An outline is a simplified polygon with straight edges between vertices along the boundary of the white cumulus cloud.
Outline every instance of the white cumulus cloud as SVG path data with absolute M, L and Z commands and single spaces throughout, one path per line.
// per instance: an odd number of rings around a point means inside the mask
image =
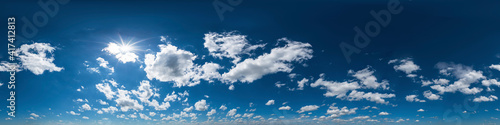
M 430 87 L 433 89 L 439 91 L 439 94 L 443 94 L 446 92 L 450 92 L 452 93 L 456 91 L 459 91 L 464 94 L 475 94 L 480 92 L 483 90 L 480 88 L 474 87 L 470 88 L 471 84 L 476 83 L 480 80 L 485 78 L 487 77 L 483 76 L 482 71 L 478 71 L 474 70 L 470 67 L 459 64 L 447 63 L 443 63 L 441 62 L 436 65 L 437 68 L 440 69 L 440 73 L 445 75 L 449 75 L 451 74 L 457 78 L 458 80 L 453 83 L 454 84 L 446 85 L 434 85 Z
M 354 72 L 353 70 L 349 70 L 348 73 L 359 80 L 360 80 L 360 83 L 366 86 L 366 88 L 376 89 L 380 87 L 380 88 L 387 89 L 389 88 L 387 86 L 389 85 L 388 81 L 384 80 L 381 81 L 383 82 L 377 82 L 377 78 L 372 74 L 376 71 L 369 66 L 367 68 Z
M 363 99 L 374 102 L 382 104 L 388 104 L 388 102 L 384 100 L 386 99 L 384 98 L 391 98 L 395 97 L 395 94 L 385 94 L 373 92 L 367 92 L 367 93 L 359 91 L 353 90 L 348 96 L 348 100 L 350 101 L 354 100 L 357 101 Z
M 305 84 L 309 82 L 309 79 L 303 78 L 303 79 L 297 82 L 298 83 L 298 87 L 297 90 L 303 90 L 305 85 Z
M 434 94 L 429 90 L 427 91 L 426 91 L 423 93 L 424 97 L 425 97 L 430 100 L 441 100 L 441 96 L 436 94 Z
M 280 109 L 278 110 L 290 110 L 292 108 L 289 106 L 283 106 L 278 108 Z
M 427 101 L 423 100 L 416 98 L 419 96 L 417 95 L 408 95 L 404 98 L 409 102 L 425 102 Z
M 160 81 L 165 82 L 173 81 L 175 86 L 179 87 L 184 86 L 193 86 L 199 84 L 201 78 L 202 79 L 209 81 L 212 79 L 220 78 L 220 74 L 216 71 L 221 68 L 218 64 L 212 63 L 206 63 L 201 66 L 193 63 L 197 56 L 192 53 L 184 50 L 179 49 L 175 46 L 169 44 L 167 45 L 158 45 L 161 51 L 156 53 L 156 55 L 152 54 L 146 54 L 144 62 L 146 66 L 144 70 L 147 74 L 147 78 L 151 80 L 156 79 Z
M 489 68 L 498 70 L 499 72 L 500 70 L 500 65 L 491 64 L 493 65 L 489 66 Z
M 385 112 L 380 112 L 379 115 L 389 115 L 389 113 Z
M 313 51 L 309 43 L 304 43 L 290 40 L 283 38 L 278 41 L 285 41 L 287 44 L 283 47 L 273 48 L 270 53 L 266 53 L 254 59 L 252 58 L 245 59 L 244 61 L 238 63 L 231 69 L 227 72 L 222 75 L 222 77 L 224 80 L 232 83 L 237 81 L 246 82 L 253 82 L 253 81 L 261 78 L 265 75 L 280 72 L 291 72 L 293 68 L 291 62 L 301 62 L 305 60 L 311 59 Z
M 81 106 L 81 109 L 86 110 L 91 110 L 90 104 L 89 106 L 86 102 L 85 104 Z
M 150 120 L 152 119 L 148 116 L 144 114 L 140 113 L 139 114 L 140 118 L 146 120 Z
M 205 33 L 204 41 L 205 39 L 204 46 L 204 47 L 208 49 L 210 53 L 210 55 L 221 59 L 224 57 L 233 59 L 232 63 L 238 63 L 241 59 L 241 55 L 243 54 L 250 55 L 250 52 L 258 48 L 262 48 L 267 44 L 251 45 L 249 44 L 247 38 L 246 40 L 247 35 L 240 35 L 235 32 L 227 32 L 219 33 L 211 32 L 206 34 Z
M 213 109 L 206 114 L 208 116 L 210 116 L 216 113 L 216 111 L 217 110 Z
M 222 106 L 218 109 L 225 111 L 227 108 L 225 105 L 220 105 Z
M 73 111 L 70 111 L 69 114 L 74 115 L 80 115 L 80 113 L 77 113 Z
M 18 54 L 18 59 L 21 63 L 22 68 L 30 71 L 36 75 L 40 75 L 44 73 L 44 71 L 54 72 L 59 72 L 64 69 L 64 68 L 56 66 L 53 62 L 55 60 L 53 52 L 54 52 L 55 48 L 53 47 L 48 43 L 34 43 L 32 44 L 25 44 L 21 45 L 21 47 L 17 49 L 16 53 Z
M 382 82 L 378 82 L 377 77 L 373 76 L 374 70 L 373 71 L 369 65 L 367 68 L 361 70 L 354 72 L 356 71 L 349 70 L 348 73 L 357 79 L 352 80 L 348 80 L 343 82 L 330 81 L 324 80 L 324 74 L 320 74 L 320 78 L 313 83 L 309 85 L 312 87 L 321 87 L 321 89 L 326 89 L 327 91 L 323 96 L 330 97 L 334 97 L 345 100 L 354 101 L 358 101 L 363 99 L 374 102 L 384 104 L 389 104 L 384 98 L 391 98 L 395 97 L 395 94 L 386 94 L 374 92 L 365 92 L 357 91 L 357 89 L 381 89 L 385 90 L 389 89 L 388 85 L 389 85 L 388 81 L 382 79 Z M 351 91 L 352 93 L 346 94 Z
M 182 110 L 185 112 L 190 112 L 195 108 L 193 106 L 189 106 L 191 107 L 185 108 Z
M 106 69 L 110 70 L 110 74 L 114 73 L 114 67 L 107 66 L 109 65 L 109 62 L 104 59 L 100 57 L 99 56 L 96 60 L 98 61 L 99 65 L 100 66 Z
M 357 109 L 359 108 L 350 108 L 349 110 L 349 108 L 345 106 L 339 109 L 339 107 L 335 107 L 336 103 L 333 103 L 328 109 L 326 114 L 329 114 L 331 118 L 335 118 L 345 115 L 355 114 Z
M 312 111 L 314 111 L 318 109 L 320 107 L 316 105 L 307 105 L 302 107 L 301 107 L 299 111 L 296 112 L 300 113 Z
M 267 106 L 271 105 L 274 105 L 275 101 L 276 100 L 270 100 L 264 105 L 269 105 Z
M 235 115 L 237 110 L 238 109 L 233 109 L 229 110 L 226 116 L 231 116 L 231 117 Z
M 207 106 L 206 100 L 202 99 L 203 100 L 199 100 L 199 101 L 195 103 L 195 110 L 202 111 L 204 111 L 208 109 L 208 104 Z
M 488 96 L 490 97 L 482 96 L 478 97 L 473 99 L 474 102 L 486 102 L 498 100 L 498 97 L 493 95 Z
M 390 60 L 388 64 L 395 63 L 395 66 L 393 68 L 397 71 L 401 71 L 407 74 L 407 77 L 416 77 L 416 75 L 415 74 L 411 74 L 413 73 L 421 69 L 420 68 L 420 67 L 413 62 L 411 58 L 407 58 L 409 59 L 394 60 Z

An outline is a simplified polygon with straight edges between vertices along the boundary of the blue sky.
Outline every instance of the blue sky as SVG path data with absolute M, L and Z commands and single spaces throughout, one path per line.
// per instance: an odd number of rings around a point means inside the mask
M 7 47 L 1 47 L 0 80 L 0 98 L 9 98 L 7 66 L 13 65 L 20 66 L 16 76 L 16 118 L 10 117 L 5 107 L 1 109 L 0 123 L 6 124 L 333 124 L 497 124 L 500 110 L 496 89 L 500 88 L 500 57 L 498 1 L 457 1 L 452 3 L 445 1 L 398 1 L 248 1 L 232 3 L 224 0 L 206 1 L 130 1 L 112 2 L 72 0 L 68 2 L 48 0 L 59 9 L 50 14 L 36 1 L 2 1 L 2 18 L 16 16 L 16 42 L 18 58 L 15 64 L 8 63 Z M 48 15 L 44 23 L 34 23 L 37 33 L 24 29 L 28 24 L 23 19 L 31 21 L 44 19 L 32 17 L 39 13 Z M 370 12 L 380 13 L 390 9 L 391 17 L 384 27 Z M 356 26 L 370 38 L 370 42 L 356 43 L 357 38 Z M 369 35 L 366 28 L 373 21 L 380 27 L 376 35 Z M 213 4 L 228 6 L 232 9 L 219 14 Z M 347 57 L 344 50 L 347 44 L 358 51 Z M 372 26 L 368 31 L 376 31 Z M 398 8 L 391 8 L 395 4 Z

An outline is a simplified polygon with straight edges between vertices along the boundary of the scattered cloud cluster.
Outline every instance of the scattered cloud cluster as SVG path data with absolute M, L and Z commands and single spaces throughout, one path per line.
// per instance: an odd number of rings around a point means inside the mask
M 148 106 L 154 107 L 155 110 L 167 110 L 170 106 L 169 100 L 169 96 L 166 97 L 162 103 L 160 103 L 154 98 L 158 98 L 160 95 L 156 93 L 156 89 L 155 89 L 150 85 L 149 81 L 144 80 L 140 82 L 140 84 L 136 90 L 128 90 L 117 88 L 118 85 L 119 84 L 112 80 L 103 80 L 103 83 L 95 84 L 98 91 L 104 94 L 107 100 L 112 100 L 116 103 L 116 107 L 120 108 L 124 112 L 131 110 L 140 111 L 144 109 L 144 103 Z M 105 112 L 107 112 L 111 109 L 101 109 Z M 180 95 L 184 97 L 186 95 L 180 92 L 179 96 Z M 104 105 L 109 103 L 99 102 Z M 138 100 L 134 99 L 133 97 L 137 98 Z M 114 105 L 112 108 L 115 109 Z M 172 93 L 175 94 L 175 92 Z
M 425 102 L 427 101 L 423 100 L 416 98 L 419 96 L 417 95 L 408 95 L 404 98 L 409 102 Z
M 417 79 L 421 79 L 422 87 L 429 86 L 431 90 L 427 90 L 422 93 L 424 97 L 430 100 L 441 100 L 443 99 L 442 95 L 445 93 L 452 93 L 459 92 L 465 95 L 477 95 L 486 90 L 482 87 L 485 87 L 487 92 L 491 92 L 495 90 L 489 86 L 500 86 L 500 82 L 497 81 L 497 79 L 488 79 L 484 74 L 483 76 L 483 71 L 475 70 L 471 67 L 460 64 L 440 62 L 434 66 L 439 70 L 439 74 L 443 76 L 440 78 L 429 80 L 423 76 L 421 76 Z M 492 95 L 490 96 L 480 96 L 473 99 L 474 102 L 484 102 L 497 100 L 496 96 Z M 425 102 L 425 100 L 417 99 L 418 95 L 406 95 L 406 100 L 410 102 Z M 390 60 L 389 64 L 397 62 L 399 60 Z M 415 65 L 410 67 L 419 67 L 412 62 L 408 64 Z M 492 65 L 488 67 L 494 69 L 496 65 Z M 438 92 L 436 94 L 431 91 L 433 90 Z M 418 68 L 410 68 L 412 69 L 416 69 L 421 70 Z M 455 81 L 452 81 L 454 77 Z M 410 70 L 415 71 L 417 70 Z
M 326 89 L 327 91 L 323 96 L 330 97 L 335 97 L 341 99 L 345 99 L 351 101 L 367 100 L 383 104 L 389 104 L 384 98 L 391 98 L 395 97 L 395 94 L 386 94 L 374 92 L 366 92 L 358 91 L 358 89 L 376 89 L 374 90 L 380 89 L 385 90 L 389 89 L 388 85 L 389 85 L 388 81 L 383 80 L 379 83 L 377 79 L 373 74 L 375 71 L 369 66 L 366 68 L 355 72 L 351 70 L 347 73 L 356 78 L 357 79 L 342 82 L 330 81 L 326 81 L 324 78 L 324 74 L 321 74 L 319 79 L 318 79 L 313 83 L 309 85 L 312 87 L 321 87 L 321 89 Z M 347 95 L 348 91 L 350 93 Z
M 338 81 L 327 80 L 325 74 L 320 74 L 319 78 L 305 77 L 290 72 L 294 69 L 294 64 L 306 64 L 303 62 L 312 59 L 313 50 L 311 44 L 282 38 L 276 41 L 284 45 L 269 48 L 269 52 L 258 55 L 253 52 L 259 49 L 265 51 L 266 44 L 258 44 L 252 45 L 245 35 L 241 35 L 234 32 L 227 32 L 219 33 L 211 32 L 204 35 L 204 46 L 212 57 L 223 60 L 231 59 L 230 67 L 225 67 L 213 62 L 204 62 L 204 56 L 200 59 L 197 55 L 189 51 L 181 49 L 169 43 L 158 45 L 159 52 L 145 54 L 143 63 L 147 79 L 173 83 L 174 87 L 193 86 L 200 84 L 201 80 L 210 82 L 219 81 L 228 85 L 230 90 L 235 90 L 234 82 L 251 83 L 267 75 L 281 72 L 287 73 L 293 84 L 298 86 L 292 90 L 304 90 L 305 86 L 327 90 L 322 96 L 329 97 L 334 97 L 341 100 L 354 101 L 368 101 L 380 104 L 390 104 L 388 100 L 396 97 L 388 81 L 374 73 L 377 71 L 370 66 L 357 71 L 350 70 L 346 73 L 351 78 Z M 224 122 L 231 118 L 233 123 L 241 123 L 245 119 L 268 121 L 284 118 L 283 114 L 272 114 L 270 118 L 266 119 L 255 110 L 264 102 L 255 103 L 250 102 L 249 106 L 234 106 L 222 104 L 219 108 L 215 107 L 216 103 L 208 102 L 209 96 L 204 94 L 205 99 L 200 99 L 191 105 L 187 102 L 189 94 L 186 90 L 182 93 L 173 91 L 164 95 L 159 94 L 160 88 L 157 88 L 147 80 L 140 81 L 135 89 L 127 89 L 113 79 L 106 79 L 94 85 L 103 98 L 90 102 L 86 99 L 77 99 L 72 101 L 79 104 L 73 110 L 65 113 L 86 119 L 90 119 L 85 112 L 94 112 L 98 114 L 133 111 L 127 115 L 123 114 L 116 114 L 116 118 L 150 120 L 155 121 L 159 120 L 183 122 L 188 118 L 195 121 L 200 116 L 207 116 L 207 122 L 213 121 L 219 114 L 227 117 L 218 120 Z M 484 93 L 484 86 L 487 93 L 495 90 L 489 87 L 495 86 L 500 87 L 500 83 L 495 79 L 488 79 L 483 72 L 461 64 L 447 63 L 437 63 L 436 67 L 441 75 L 434 79 L 421 76 L 417 78 L 417 71 L 423 70 L 411 58 L 390 60 L 388 64 L 394 65 L 393 69 L 397 72 L 403 72 L 415 82 L 422 82 L 422 88 L 430 88 L 418 94 L 406 95 L 405 99 L 409 102 L 424 102 L 432 100 L 443 100 L 444 93 L 454 93 L 459 92 L 466 95 L 475 95 L 473 102 L 489 102 L 498 100 L 497 96 L 493 95 L 485 96 L 480 94 Z M 292 109 L 287 102 L 275 104 L 275 99 L 270 99 L 264 104 L 269 107 L 277 107 L 279 112 L 292 111 L 300 116 L 299 119 L 312 117 L 313 120 L 321 121 L 327 119 L 338 122 L 349 122 L 360 120 L 367 122 L 381 122 L 375 117 L 386 117 L 392 113 L 375 111 L 371 116 L 358 115 L 343 120 L 338 117 L 355 114 L 359 107 L 336 107 L 337 103 L 330 104 L 306 105 L 296 109 Z M 20 69 L 26 69 L 37 75 L 42 75 L 45 71 L 52 72 L 59 72 L 65 68 L 55 66 L 53 53 L 56 48 L 44 43 L 34 43 L 29 45 L 22 45 L 18 51 L 21 64 L 0 63 L 0 71 L 5 71 L 12 65 L 19 65 Z M 113 55 L 122 63 L 141 61 L 130 46 L 110 43 L 103 50 Z M 110 74 L 114 73 L 114 67 L 102 57 L 98 57 L 96 60 L 99 67 L 90 67 L 85 63 L 90 71 L 100 73 L 99 68 L 108 70 Z M 173 102 L 182 102 L 182 108 L 176 110 L 171 114 L 163 114 L 159 111 L 168 110 Z M 371 112 L 380 108 L 373 106 L 366 106 L 360 110 Z M 326 110 L 325 115 L 321 116 L 310 115 L 321 111 L 323 106 Z M 279 88 L 288 85 L 284 82 L 278 81 L 274 84 Z M 29 118 L 35 120 L 42 117 L 32 112 Z M 390 119 L 395 123 L 410 121 L 408 119 Z M 500 70 L 500 65 L 492 65 L 487 68 Z M 82 93 L 84 86 L 76 90 Z M 422 108 L 416 112 L 425 112 Z M 162 41 L 166 41 L 166 37 L 162 37 Z M 161 120 L 154 117 L 159 115 Z M 217 98 L 211 95 L 210 99 Z
M 328 117 L 335 118 L 345 115 L 355 114 L 357 109 L 359 108 L 349 108 L 345 106 L 339 109 L 339 107 L 335 107 L 336 103 L 333 103 L 328 109 L 329 110 L 325 113 L 331 115 Z
M 304 61 L 312 58 L 312 49 L 310 44 L 290 40 L 286 38 L 279 39 L 278 42 L 285 42 L 286 46 L 273 48 L 270 53 L 265 53 L 255 58 L 251 58 L 252 51 L 258 48 L 263 48 L 266 44 L 253 45 L 249 44 L 246 36 L 237 34 L 233 32 L 228 32 L 218 33 L 210 32 L 205 35 L 205 41 L 204 45 L 209 51 L 210 55 L 221 59 L 226 58 L 233 59 L 233 66 L 225 74 L 218 71 L 223 68 L 218 64 L 210 62 L 206 62 L 202 65 L 193 63 L 197 59 L 197 55 L 185 50 L 180 49 L 170 44 L 164 45 L 159 45 L 160 51 L 155 54 L 146 54 L 144 62 L 145 66 L 144 70 L 147 74 L 148 79 L 152 80 L 155 79 L 164 82 L 174 82 L 175 86 L 179 87 L 184 86 L 193 86 L 198 84 L 203 80 L 211 82 L 215 80 L 231 84 L 238 81 L 243 82 L 252 82 L 263 77 L 265 75 L 280 72 L 290 72 L 293 68 L 292 63 L 296 62 L 300 63 Z M 248 55 L 248 58 L 243 59 L 242 55 Z M 230 86 L 229 89 L 234 91 L 234 86 Z
M 478 83 L 479 80 L 487 78 L 484 76 L 482 71 L 473 70 L 472 67 L 465 66 L 460 64 L 446 63 L 439 63 L 435 66 L 439 69 L 441 74 L 448 75 L 452 75 L 458 79 L 458 80 L 453 83 L 454 84 L 444 85 L 432 85 L 431 88 L 437 91 L 441 94 L 445 93 L 446 92 L 452 92 L 459 91 L 464 94 L 476 94 L 482 91 L 483 89 L 476 87 L 472 87 L 471 89 L 471 84 L 476 83 Z

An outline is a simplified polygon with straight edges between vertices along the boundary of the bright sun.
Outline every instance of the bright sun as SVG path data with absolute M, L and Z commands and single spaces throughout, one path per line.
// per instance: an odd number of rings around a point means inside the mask
M 124 63 L 129 62 L 135 62 L 135 60 L 139 57 L 133 52 L 136 51 L 136 50 L 132 44 L 114 43 L 113 42 L 108 44 L 108 47 L 104 48 L 103 50 L 108 52 L 113 55 L 122 62 Z
M 133 50 L 133 47 L 130 45 L 120 45 L 120 51 L 123 52 L 129 52 Z
M 145 40 L 134 41 L 131 39 L 128 41 L 124 41 L 120 35 L 120 40 L 118 41 L 114 41 L 107 44 L 108 46 L 103 49 L 103 51 L 106 51 L 113 55 L 122 62 L 124 63 L 129 62 L 135 62 L 138 58 L 138 54 L 137 56 L 136 52 L 142 51 L 135 46 L 134 45 L 143 41 Z
M 132 45 L 124 44 L 118 45 L 120 44 L 114 43 L 109 43 L 107 48 L 104 48 L 108 51 L 113 54 L 123 53 L 127 53 L 133 51 L 134 49 Z

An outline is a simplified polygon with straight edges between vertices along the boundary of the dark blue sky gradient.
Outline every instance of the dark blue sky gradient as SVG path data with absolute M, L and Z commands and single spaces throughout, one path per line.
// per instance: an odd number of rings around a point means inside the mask
M 97 99 L 105 99 L 104 95 L 95 89 L 95 85 L 105 79 L 112 79 L 130 89 L 135 89 L 140 81 L 148 79 L 140 63 L 121 63 L 112 56 L 101 50 L 110 42 L 119 39 L 119 35 L 128 40 L 145 40 L 135 45 L 141 50 L 137 54 L 142 62 L 145 54 L 158 52 L 159 36 L 168 36 L 173 45 L 201 56 L 206 55 L 205 59 L 198 58 L 194 63 L 214 62 L 230 69 L 231 64 L 229 59 L 220 60 L 209 56 L 208 51 L 203 45 L 204 33 L 236 31 L 248 37 L 251 44 L 267 43 L 266 48 L 255 53 L 268 53 L 274 46 L 276 40 L 285 37 L 297 41 L 311 43 L 314 52 L 312 59 L 306 61 L 307 67 L 296 63 L 292 72 L 300 75 L 292 83 L 285 72 L 270 74 L 252 83 L 235 83 L 235 91 L 229 91 L 226 85 L 219 82 L 209 83 L 205 80 L 195 87 L 172 87 L 172 83 L 150 80 L 151 84 L 160 89 L 161 99 L 166 93 L 189 91 L 189 102 L 192 106 L 197 100 L 206 99 L 214 109 L 225 103 L 229 109 L 240 107 L 241 115 L 251 102 L 255 104 L 256 114 L 269 118 L 282 102 L 286 102 L 295 110 L 289 112 L 291 116 L 298 117 L 297 111 L 301 106 L 337 103 L 339 107 L 360 108 L 367 106 L 376 106 L 381 109 L 371 112 L 359 109 L 356 114 L 340 117 L 346 119 L 363 115 L 373 116 L 384 110 L 392 114 L 388 116 L 379 116 L 375 119 L 388 118 L 392 119 L 409 118 L 413 121 L 420 118 L 420 123 L 455 124 L 443 120 L 443 114 L 455 104 L 461 104 L 469 97 L 459 92 L 442 94 L 443 100 L 428 100 L 424 103 L 406 102 L 405 95 L 416 94 L 423 99 L 422 92 L 428 90 L 401 72 L 394 71 L 393 66 L 387 64 L 388 60 L 410 58 L 422 69 L 416 73 L 433 79 L 446 77 L 453 83 L 456 78 L 440 76 L 435 65 L 439 62 L 452 62 L 472 67 L 476 70 L 481 70 L 486 77 L 497 78 L 500 72 L 487 68 L 492 64 L 498 64 L 500 60 L 500 1 L 487 0 L 483 1 L 458 0 L 452 1 L 400 0 L 403 12 L 393 16 L 390 24 L 381 30 L 380 34 L 372 39 L 371 43 L 358 54 L 353 54 L 351 63 L 347 62 L 339 47 L 341 41 L 353 45 L 354 27 L 358 26 L 363 28 L 366 23 L 375 19 L 368 12 L 387 8 L 387 1 L 356 0 L 352 1 L 326 0 L 293 1 L 289 0 L 259 1 L 244 0 L 230 12 L 224 12 L 224 20 L 220 20 L 211 1 L 180 0 L 170 1 L 126 1 L 71 0 L 68 4 L 60 6 L 59 12 L 31 39 L 17 41 L 17 45 L 34 42 L 49 43 L 59 49 L 54 52 L 56 65 L 65 68 L 60 72 L 46 72 L 42 75 L 36 75 L 27 71 L 19 72 L 17 76 L 17 106 L 19 118 L 9 121 L 3 121 L 7 113 L 0 113 L 0 123 L 50 123 L 54 121 L 62 120 L 85 123 L 89 121 L 74 121 L 84 115 L 96 119 L 101 117 L 93 112 L 85 112 L 80 116 L 71 116 L 65 112 L 77 109 L 82 104 L 75 104 L 74 99 L 85 98 L 98 106 Z M 350 101 L 323 96 L 326 90 L 308 86 L 302 91 L 290 91 L 286 88 L 277 88 L 274 83 L 279 81 L 290 87 L 296 87 L 296 81 L 302 78 L 311 78 L 318 79 L 321 73 L 325 73 L 325 80 L 342 81 L 353 79 L 346 71 L 351 70 L 357 71 L 366 68 L 368 64 L 377 71 L 373 74 L 380 80 L 389 80 L 391 90 L 383 90 L 382 93 L 393 93 L 397 96 L 386 100 L 398 106 L 378 104 L 366 100 Z M 12 1 L 14 0 L 1 1 L 0 24 L 6 24 L 6 18 L 12 16 L 17 18 L 19 28 L 24 25 L 21 21 L 22 16 L 31 18 L 34 13 L 41 10 L 34 0 Z M 464 124 L 487 123 L 500 123 L 491 117 L 499 116 L 500 112 L 495 111 L 500 103 L 496 101 L 479 103 L 478 113 L 462 118 Z M 83 64 L 86 60 L 94 63 L 97 57 L 104 57 L 116 70 L 112 76 L 87 73 Z M 178 113 L 185 107 L 180 104 L 173 104 L 164 114 Z M 37 121 L 31 121 L 26 119 L 32 111 L 47 116 Z M 5 85 L 0 88 L 0 99 L 8 98 L 7 89 Z M 6 47 L 0 47 L 0 60 L 7 60 Z M 275 99 L 277 106 L 271 107 L 263 105 L 270 99 Z M 323 115 L 328 106 L 323 106 L 312 114 Z M 6 83 L 8 72 L 1 72 L 0 83 Z M 83 85 L 88 91 L 81 93 L 74 90 Z M 197 120 L 206 121 L 205 112 Z M 119 120 L 115 116 L 104 114 L 112 120 Z M 222 117 L 228 112 L 218 110 Z M 415 112 L 419 109 L 426 109 L 426 112 Z M 202 96 L 209 95 L 209 100 Z M 499 95 L 494 91 L 491 95 Z M 227 72 L 227 68 L 220 71 Z M 55 117 L 60 113 L 62 117 Z M 1 111 L 8 110 L 2 107 Z

